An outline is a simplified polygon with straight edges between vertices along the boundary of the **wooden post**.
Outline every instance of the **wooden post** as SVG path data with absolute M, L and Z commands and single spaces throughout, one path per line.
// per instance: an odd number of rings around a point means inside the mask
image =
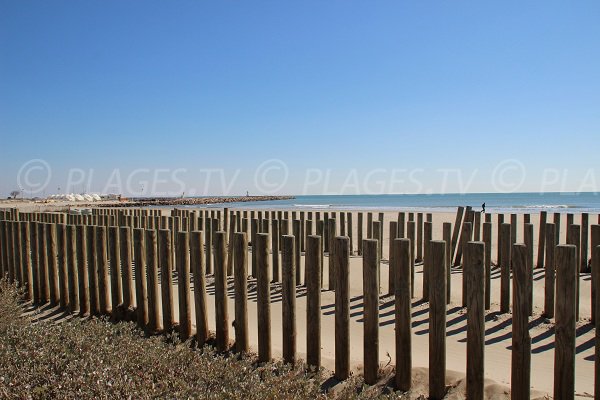
M 497 230 L 497 254 L 496 265 L 500 267 L 503 263 L 501 257 L 502 251 L 502 232 L 501 234 L 502 225 L 504 222 L 504 214 L 498 214 L 497 217 L 498 221 Z
M 358 255 L 362 255 L 362 251 L 363 233 L 363 214 L 362 212 L 358 212 L 357 227 L 357 249 Z
M 423 261 L 423 241 L 424 237 L 423 224 L 423 213 L 417 213 L 417 241 L 416 262 L 420 262 Z
M 234 270 L 235 302 L 235 342 L 236 352 L 245 353 L 249 351 L 248 321 L 247 300 L 247 258 L 248 253 L 247 240 L 247 236 L 245 232 L 241 232 L 234 235 Z M 277 242 L 275 232 L 275 230 L 273 236 L 274 242 Z
M 481 213 L 479 212 L 475 212 L 474 216 L 473 227 L 473 240 L 476 241 L 480 241 L 481 239 Z
M 554 256 L 556 243 L 555 242 L 555 225 L 552 223 L 547 223 L 545 227 L 545 232 L 546 236 L 545 241 L 545 284 L 544 307 L 544 316 L 548 318 L 553 318 L 554 316 L 555 283 L 555 267 Z
M 336 248 L 335 243 L 337 234 L 336 227 L 336 221 L 334 217 L 328 220 L 329 228 L 328 227 L 329 236 L 329 250 L 330 248 L 329 257 L 328 280 L 329 286 L 329 290 L 335 290 L 336 278 L 336 265 L 335 261 L 336 259 L 335 252 Z
M 280 262 L 279 247 L 280 241 L 279 220 L 273 218 L 271 222 L 272 228 L 272 282 L 280 282 Z
M 121 270 L 120 238 L 119 228 L 117 227 L 108 227 L 109 243 L 109 255 L 110 275 L 111 297 L 112 308 L 113 314 L 115 314 L 119 305 L 121 305 L 123 301 L 122 291 Z
M 33 304 L 39 304 L 41 298 L 39 281 L 40 271 L 39 250 L 38 246 L 39 242 L 38 235 L 38 222 L 30 222 L 30 241 L 31 249 L 32 271 L 32 285 L 33 290 L 32 295 Z M 5 237 L 5 231 L 6 223 L 2 220 L 2 227 L 0 227 L 0 233 L 3 237 L 1 239 L 0 245 L 4 246 L 3 257 L 4 268 L 2 276 L 4 277 L 7 272 L 6 270 L 7 264 L 7 255 Z
M 451 275 L 452 253 L 452 224 L 446 221 L 443 225 L 443 239 L 446 243 L 446 300 L 446 304 L 450 304 L 451 300 Z
M 210 218 L 206 217 L 205 220 L 205 228 L 204 232 L 205 246 L 205 260 L 206 274 L 213 274 L 213 262 L 212 264 L 213 256 L 212 248 L 213 246 L 212 221 Z
M 485 281 L 484 296 L 484 306 L 485 310 L 489 310 L 491 306 L 491 260 L 492 238 L 492 222 L 483 222 L 483 241 L 485 246 L 484 251 L 484 277 Z
M 15 248 L 14 241 L 13 228 L 14 224 L 12 221 L 8 221 L 6 225 L 6 238 L 7 260 L 7 277 L 9 283 L 13 283 L 15 278 L 15 272 L 14 268 L 15 256 L 14 250 Z M 47 250 L 45 244 L 42 248 L 45 254 L 47 254 Z M 44 243 L 48 242 L 47 241 L 47 234 L 44 238 Z
M 177 260 L 178 282 L 178 295 L 179 317 L 179 334 L 182 341 L 186 341 L 192 335 L 192 326 L 190 300 L 190 257 L 189 236 L 188 232 L 177 232 Z M 224 257 L 219 261 L 224 261 L 225 253 L 225 247 L 226 237 L 224 232 L 219 232 L 223 234 L 219 236 L 223 243 L 219 243 L 219 251 L 222 251 L 221 257 Z M 217 263 L 215 261 L 215 268 Z
M 256 235 L 258 232 L 258 220 L 256 219 L 252 219 L 251 222 L 251 234 L 250 241 L 252 250 L 251 255 L 251 276 L 255 278 L 257 277 L 256 264 L 256 246 L 255 248 L 256 240 Z
M 79 301 L 77 277 L 77 263 L 76 240 L 76 236 L 75 227 L 72 225 L 66 225 L 67 253 L 67 281 L 69 297 L 69 311 L 74 314 L 79 308 Z M 33 227 L 32 223 L 28 223 Z M 32 260 L 33 258 L 33 251 L 32 253 Z M 33 274 L 32 279 L 33 281 Z
M 444 241 L 431 241 L 430 253 L 431 259 L 430 293 L 429 340 L 429 399 L 442 399 L 445 395 L 446 353 L 446 270 L 446 254 Z
M 501 255 L 502 264 L 500 265 L 501 273 L 500 309 L 501 313 L 506 313 L 510 312 L 510 284 L 511 262 L 511 224 L 503 223 L 501 226 L 501 244 L 502 248 Z
M 575 387 L 575 364 L 576 318 L 575 311 L 577 282 L 576 278 L 578 269 L 576 247 L 572 245 L 558 245 L 556 249 L 556 271 L 557 275 L 556 286 L 556 296 L 562 300 L 556 303 L 555 332 L 555 357 L 554 380 L 554 399 L 574 399 Z
M 466 247 L 465 252 L 465 266 L 464 271 L 466 276 L 468 293 L 467 300 L 467 398 L 472 399 L 484 399 L 484 347 L 485 339 L 484 298 L 485 252 L 485 244 L 482 242 L 469 242 Z M 485 223 L 488 227 L 491 234 L 491 223 Z
M 132 263 L 133 262 L 131 240 L 132 236 L 130 227 L 120 227 L 120 251 L 122 276 L 123 306 L 124 310 L 128 310 L 133 309 L 135 290 L 133 286 L 134 278 L 133 280 Z
M 409 220 L 407 223 L 407 238 L 409 239 L 411 247 L 411 298 L 415 298 L 415 251 L 414 247 L 415 243 L 415 225 L 414 221 Z
M 534 254 L 533 245 L 533 225 L 530 223 L 524 223 L 524 237 L 525 245 L 527 249 L 526 267 L 527 279 L 527 290 L 529 310 L 529 315 L 532 316 L 533 314 L 533 258 Z
M 405 224 L 406 216 L 404 212 L 400 212 L 399 211 L 397 220 L 398 226 L 398 238 L 405 238 L 405 232 L 406 232 L 405 228 Z
M 580 264 L 578 267 L 580 272 L 588 272 L 588 250 L 589 228 L 589 213 L 581 213 L 581 229 L 580 252 Z
M 580 253 L 581 231 L 581 227 L 579 225 L 575 225 L 571 224 L 567 228 L 568 235 L 567 244 L 571 244 L 577 246 L 576 257 L 577 257 L 576 264 L 577 265 L 576 272 L 576 308 L 576 319 L 579 320 L 579 313 L 580 291 L 580 283 L 579 285 L 580 277 L 580 271 L 579 267 L 580 263 L 579 257 Z M 568 214 L 568 216 L 571 215 L 572 220 L 572 214 Z
M 66 225 L 62 224 L 57 224 L 57 252 L 59 287 L 59 300 L 60 308 L 64 310 L 67 308 L 69 296 L 68 289 L 67 251 L 67 242 Z M 23 261 L 23 257 L 21 254 L 20 258 L 21 262 L 21 266 L 24 266 Z M 21 237 L 19 237 L 20 247 L 22 247 Z M 24 282 L 22 275 L 21 282 Z M 16 223 L 20 225 L 22 223 Z M 22 272 L 23 268 L 21 268 Z
M 227 294 L 226 259 L 225 245 L 226 237 L 224 232 L 217 232 L 215 236 L 215 281 L 216 333 L 217 351 L 226 351 L 228 347 L 229 341 L 228 316 Z M 255 247 L 252 252 L 255 253 Z
M 594 269 L 595 261 L 600 261 L 600 260 L 595 260 L 595 252 L 596 247 L 600 246 L 600 225 L 591 225 L 591 247 L 590 249 L 592 258 L 591 263 L 592 267 L 591 276 L 591 322 L 594 323 L 596 322 L 596 298 L 598 297 L 598 293 L 596 287 L 599 283 L 598 274 Z M 600 352 L 597 353 L 600 357 Z M 595 392 L 600 394 L 600 391 Z M 600 220 L 600 214 L 599 217 Z
M 411 275 L 411 244 L 409 239 L 394 239 L 391 250 L 394 254 L 390 261 L 395 263 L 394 269 L 396 273 L 394 277 L 395 281 L 395 314 L 396 364 L 395 385 L 398 390 L 405 391 L 409 391 L 411 387 L 412 354 L 411 343 L 411 294 L 410 289 Z
M 266 233 L 260 233 L 256 235 L 257 265 L 257 316 L 258 342 L 259 362 L 267 362 L 271 360 L 271 332 L 270 309 L 269 250 L 268 241 L 269 243 L 269 235 Z
M 284 362 L 294 364 L 296 359 L 296 320 L 295 316 L 296 304 L 296 300 L 295 243 L 295 238 L 291 235 L 284 235 L 282 238 L 282 322 L 283 344 L 283 356 Z
M 350 371 L 350 363 L 349 359 L 350 355 L 349 338 L 349 241 L 347 237 L 336 237 L 334 241 L 334 256 L 336 288 L 335 295 L 335 378 L 339 380 L 344 380 L 348 378 Z
M 389 260 L 388 267 L 389 265 L 388 272 L 388 294 L 392 296 L 395 292 L 394 286 L 395 284 L 395 280 L 394 276 L 396 272 L 395 273 L 394 267 L 397 265 L 393 261 L 394 254 L 392 250 L 393 243 L 397 236 L 398 232 L 397 225 L 397 221 L 391 220 L 389 227 Z
M 148 323 L 148 304 L 146 280 L 146 255 L 145 230 L 137 227 L 134 231 L 134 245 L 135 253 L 134 257 L 135 267 L 136 308 L 137 320 L 138 326 L 145 328 Z
M 513 283 L 513 301 L 512 334 L 511 391 L 511 398 L 515 400 L 525 400 L 530 398 L 531 353 L 531 339 L 529 333 L 528 323 L 529 307 L 529 299 L 527 291 L 527 247 L 523 244 L 513 244 L 512 249 Z
M 367 239 L 369 239 L 373 238 L 373 216 L 372 212 L 368 212 L 367 215 Z
M 553 222 L 555 226 L 555 242 L 554 240 L 555 245 L 561 244 L 560 243 L 560 232 L 561 218 L 561 214 L 559 213 L 554 213 L 553 218 Z
M 510 216 L 511 230 L 511 238 L 510 236 L 511 245 L 517 243 L 517 234 L 518 218 L 517 214 L 511 214 Z
M 301 241 L 302 235 L 301 231 L 300 220 L 295 219 L 293 222 L 293 233 L 295 240 L 295 263 L 296 281 L 296 285 L 301 285 L 302 283 L 301 276 L 302 278 L 301 263 Z
M 110 288 L 108 272 L 109 266 L 108 267 L 107 246 L 107 228 L 104 226 L 98 226 L 96 229 L 96 248 L 97 262 L 98 286 L 100 313 L 108 316 L 111 312 L 110 295 Z
M 31 244 L 29 226 L 29 222 L 25 221 L 18 222 L 21 226 L 21 231 L 22 253 L 21 257 L 23 269 L 23 276 L 24 280 L 22 284 L 24 285 L 25 293 L 25 298 L 31 300 L 33 296 L 32 262 L 31 255 Z M 70 293 L 67 289 L 67 294 Z M 0 242 L 0 248 L 2 245 Z
M 600 318 L 596 317 L 594 322 L 595 330 L 595 376 L 594 392 L 597 396 L 600 392 L 600 322 Z M 600 280 L 600 244 L 599 244 L 592 247 L 592 271 L 593 281 L 597 284 Z M 600 297 L 596 291 L 593 299 L 596 311 L 600 309 Z M 592 228 L 592 235 L 594 235 L 594 231 L 596 231 L 596 235 L 600 235 L 600 225 L 594 225 Z M 600 237 L 596 236 L 599 240 Z M 600 223 L 600 217 L 598 222 Z
M 353 232 L 354 228 L 353 227 L 353 213 L 348 211 L 347 216 L 347 225 L 348 223 L 347 231 L 347 235 L 349 238 L 350 250 L 350 254 L 353 254 L 353 249 L 354 251 L 353 244 L 353 236 L 354 238 Z
M 546 239 L 547 211 L 541 211 L 540 214 L 539 230 L 538 243 L 538 247 L 537 262 L 536 264 L 537 268 L 543 268 L 544 266 L 545 243 Z
M 194 277 L 194 298 L 195 308 L 196 330 L 196 340 L 199 347 L 203 346 L 208 339 L 209 335 L 206 290 L 206 277 L 204 250 L 204 244 L 202 231 L 193 231 L 190 235 L 190 262 Z
M 424 232 L 423 271 L 423 300 L 428 301 L 429 297 L 429 291 L 430 269 L 431 265 L 429 262 L 429 245 L 432 239 L 432 222 L 424 222 Z
M 173 277 L 173 267 L 172 263 L 173 257 L 173 252 L 171 240 L 171 232 L 167 229 L 161 229 L 159 232 L 159 238 L 158 249 L 160 264 L 161 278 L 160 276 L 161 284 L 162 318 L 164 332 L 171 332 L 175 324 L 174 313 L 173 286 L 172 275 Z
M 458 243 L 459 235 L 461 230 L 463 217 L 465 211 L 464 207 L 458 207 L 458 208 L 455 220 L 453 233 L 452 236 L 452 247 L 451 256 L 453 260 L 455 255 Z
M 50 305 L 53 306 L 58 305 L 59 301 L 59 293 L 58 270 L 57 247 L 56 228 L 56 224 L 47 224 L 47 248 L 48 270 Z M 15 222 L 12 226 L 16 226 Z
M 86 227 L 82 225 L 76 225 L 76 232 L 77 264 L 78 282 L 79 304 L 79 315 L 82 316 L 90 314 L 90 298 L 89 287 L 88 266 L 87 262 L 88 258 L 87 253 L 87 244 Z M 42 227 L 43 224 L 38 224 L 38 229 Z M 40 272 L 43 270 L 40 267 Z
M 307 275 L 306 279 L 307 295 L 307 364 L 318 368 L 321 366 L 321 260 L 322 249 L 321 246 L 321 237 L 310 235 L 307 240 L 305 259 L 305 263 Z
M 464 222 L 462 231 L 461 236 L 461 241 L 460 245 L 461 249 L 458 253 L 463 255 L 468 242 L 472 240 L 472 222 Z M 465 276 L 465 271 L 463 267 L 462 269 L 463 276 L 462 283 L 462 306 L 465 307 L 467 306 L 467 280 Z
M 229 223 L 228 237 L 227 262 L 227 275 L 231 277 L 234 273 L 233 255 L 234 243 L 234 238 L 236 222 L 236 215 L 232 211 Z
M 38 243 L 40 266 L 40 291 L 42 302 L 46 302 L 50 300 L 49 283 L 49 276 L 48 243 L 48 238 L 49 224 L 45 223 L 40 223 L 38 226 L 38 237 L 39 243 Z M 10 256 L 9 259 L 10 262 Z
M 90 315 L 100 315 L 99 285 L 98 280 L 98 267 L 97 234 L 97 226 L 88 226 L 87 235 L 87 242 L 88 248 L 87 252 L 88 260 L 88 273 L 90 297 Z
M 148 308 L 148 326 L 147 328 L 150 332 L 155 333 L 161 330 L 160 309 L 158 279 L 158 247 L 157 234 L 156 230 L 152 229 L 146 231 L 146 240 L 147 286 Z
M 363 242 L 363 288 L 364 310 L 364 373 L 365 383 L 370 384 L 376 383 L 378 375 L 379 363 L 379 249 L 378 240 L 374 239 L 368 239 Z M 374 233 L 378 233 L 378 226 L 374 223 Z

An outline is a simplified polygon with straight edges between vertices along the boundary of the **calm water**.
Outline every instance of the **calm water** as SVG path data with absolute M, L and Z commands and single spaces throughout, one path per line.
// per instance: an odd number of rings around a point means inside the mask
M 585 212 L 596 213 L 600 212 L 600 193 L 589 193 L 525 193 L 497 194 L 483 193 L 461 194 L 429 194 L 407 195 L 328 195 L 298 196 L 294 199 L 262 202 L 231 203 L 227 206 L 231 208 L 274 209 L 280 208 L 291 209 L 295 208 L 310 209 L 343 209 L 354 210 L 358 209 L 399 210 L 453 211 L 459 206 L 471 206 L 475 209 L 480 210 L 482 203 L 486 202 L 486 210 L 492 212 L 506 212 L 521 213 L 545 210 L 552 212 Z M 220 204 L 214 207 L 224 207 Z

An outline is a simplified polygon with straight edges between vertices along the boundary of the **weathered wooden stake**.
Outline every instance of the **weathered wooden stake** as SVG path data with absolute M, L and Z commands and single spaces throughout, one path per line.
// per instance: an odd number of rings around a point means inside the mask
M 171 232 L 167 229 L 161 229 L 159 232 L 159 239 L 158 248 L 161 276 L 160 278 L 161 284 L 162 320 L 164 332 L 171 332 L 175 324 L 174 311 L 173 281 L 172 279 L 173 273 L 172 256 L 173 252 L 171 240 Z
M 344 380 L 348 378 L 350 371 L 349 320 L 349 239 L 346 237 L 336 237 L 333 244 L 335 245 L 334 254 L 336 288 L 335 295 L 335 378 L 339 380 Z
M 363 242 L 363 289 L 364 311 L 364 373 L 365 383 L 369 384 L 373 384 L 377 381 L 379 365 L 379 253 L 378 239 L 368 239 Z M 374 224 L 374 233 L 378 233 L 377 225 Z
M 257 316 L 258 342 L 259 362 L 267 362 L 271 360 L 271 334 L 270 301 L 269 257 L 269 237 L 268 233 L 259 233 L 256 238 L 257 262 Z
M 575 306 L 576 302 L 577 272 L 578 268 L 577 261 L 576 247 L 572 245 L 558 245 L 556 249 L 556 295 L 560 300 L 556 305 L 555 330 L 555 357 L 554 380 L 554 399 L 574 399 L 575 387 L 575 369 L 576 313 Z
M 248 352 L 249 348 L 247 298 L 247 261 L 248 257 L 247 236 L 245 232 L 235 233 L 234 240 L 234 269 L 235 305 L 235 341 L 236 351 L 242 353 Z M 273 238 L 277 238 L 274 233 Z
M 484 251 L 484 278 L 485 282 L 484 295 L 484 306 L 485 310 L 489 310 L 491 306 L 491 260 L 492 238 L 492 222 L 483 222 L 483 241 L 485 246 Z
M 196 326 L 196 342 L 199 347 L 203 346 L 208 339 L 209 335 L 206 290 L 206 272 L 205 268 L 204 245 L 203 235 L 202 231 L 194 231 L 190 233 L 190 259 L 191 269 L 194 275 L 194 298 Z
M 291 235 L 284 235 L 282 238 L 282 323 L 283 345 L 283 356 L 284 362 L 294 364 L 296 359 L 296 319 L 295 315 L 296 307 L 296 300 L 295 243 L 295 238 Z
M 82 225 L 76 225 L 76 233 L 77 263 L 78 282 L 79 304 L 79 315 L 82 316 L 90 314 L 90 298 L 89 287 L 88 266 L 87 262 L 88 258 L 87 253 L 88 248 L 87 243 L 86 227 Z M 38 224 L 38 229 L 41 228 L 43 224 Z M 40 274 L 42 271 L 42 265 L 40 265 Z
M 148 323 L 148 302 L 146 280 L 146 253 L 145 230 L 137 227 L 134 231 L 134 249 L 135 253 L 134 257 L 135 269 L 136 305 L 137 322 L 139 326 L 145 328 Z
M 501 255 L 502 264 L 500 265 L 501 273 L 500 309 L 501 313 L 506 313 L 510 312 L 510 291 L 511 257 L 511 225 L 507 223 L 503 223 L 501 226 L 501 244 L 502 248 Z
M 446 353 L 446 255 L 445 247 L 446 243 L 443 241 L 431 241 L 430 253 L 431 259 L 430 293 L 429 302 L 430 306 L 429 327 L 429 399 L 442 399 L 445 395 Z
M 468 293 L 467 300 L 467 398 L 472 399 L 484 399 L 484 354 L 485 332 L 484 307 L 485 244 L 482 242 L 468 242 L 465 251 L 465 266 L 464 271 L 466 276 Z
M 307 274 L 306 284 L 307 290 L 307 364 L 319 368 L 321 365 L 321 256 L 322 252 L 321 245 L 321 237 L 311 235 L 307 237 L 307 242 L 305 258 L 305 263 Z
M 133 262 L 131 241 L 132 239 L 131 227 L 120 227 L 120 251 L 122 275 L 123 303 L 123 308 L 127 311 L 133 308 L 135 294 L 135 290 L 133 285 L 134 281 L 132 267 L 132 262 Z
M 153 333 L 160 331 L 161 327 L 160 312 L 161 303 L 159 298 L 158 277 L 158 252 L 157 231 L 153 229 L 146 231 L 146 242 L 147 286 L 148 308 L 148 330 Z
M 394 239 L 391 251 L 396 255 L 392 258 L 395 265 L 395 314 L 396 364 L 395 385 L 398 390 L 405 391 L 409 391 L 411 387 L 412 354 L 411 341 L 411 294 L 410 290 L 411 274 L 411 244 L 409 239 Z
M 513 244 L 512 249 L 513 283 L 512 345 L 511 378 L 511 398 L 515 400 L 525 400 L 530 398 L 531 353 L 531 338 L 529 334 L 528 322 L 529 308 L 529 299 L 527 291 L 527 247 L 523 244 Z
M 215 291 L 216 323 L 216 335 L 217 349 L 220 351 L 226 351 L 229 344 L 229 339 L 227 293 L 226 260 L 226 247 L 225 249 L 226 236 L 226 232 L 217 232 L 215 236 Z M 253 248 L 253 253 L 256 251 Z

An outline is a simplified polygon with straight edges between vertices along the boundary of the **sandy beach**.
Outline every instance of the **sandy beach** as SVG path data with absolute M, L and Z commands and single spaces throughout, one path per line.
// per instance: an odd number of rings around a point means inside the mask
M 491 308 L 485 315 L 485 361 L 486 399 L 509 398 L 511 370 L 511 314 L 500 314 L 500 270 L 493 266 L 491 278 Z M 531 374 L 532 398 L 542 398 L 553 391 L 554 352 L 554 321 L 542 316 L 544 300 L 544 269 L 534 269 L 533 316 L 529 318 L 530 335 L 532 339 Z M 466 362 L 466 309 L 461 307 L 462 272 L 460 268 L 452 268 L 451 281 L 451 302 L 447 308 L 447 326 L 446 345 L 448 398 L 460 399 L 464 397 Z M 576 394 L 578 398 L 592 398 L 594 380 L 594 338 L 595 330 L 590 322 L 591 292 L 590 274 L 582 272 L 580 282 L 580 320 L 577 324 L 576 353 Z M 384 212 L 383 255 L 380 266 L 379 357 L 383 381 L 387 380 L 394 363 L 394 298 L 388 294 L 389 221 L 397 219 L 397 212 Z M 412 336 L 413 384 L 412 399 L 427 393 L 428 345 L 429 312 L 428 303 L 421 301 L 423 280 L 422 265 L 416 264 L 415 294 L 412 310 Z M 363 306 L 362 257 L 352 254 L 350 261 L 350 359 L 353 373 L 360 374 L 363 362 Z M 323 289 L 321 294 L 322 310 L 322 366 L 330 370 L 334 369 L 335 330 L 334 317 L 334 292 Z M 282 316 L 280 283 L 271 283 L 271 321 L 273 356 L 279 359 L 282 355 Z M 297 350 L 299 358 L 306 357 L 306 303 L 305 288 L 301 285 L 297 289 Z M 249 312 L 250 349 L 257 351 L 258 336 L 255 279 L 249 278 Z M 442 239 L 442 223 L 455 221 L 455 213 L 433 213 L 433 240 Z M 214 332 L 215 324 L 215 311 L 213 277 L 208 275 L 209 327 Z M 234 341 L 234 292 L 233 279 L 229 278 L 229 312 L 230 338 Z M 493 216 L 492 264 L 496 262 L 497 218 Z M 534 255 L 537 255 L 537 228 L 539 224 L 539 214 L 530 216 L 534 227 Z M 518 216 L 517 243 L 523 240 L 523 214 Z M 324 259 L 324 288 L 328 286 L 328 255 Z M 354 214 L 354 238 L 353 249 L 357 249 L 357 218 Z M 561 230 L 561 244 L 565 239 L 566 218 L 563 214 Z M 178 315 L 176 286 L 174 292 L 175 303 L 174 310 Z M 592 214 L 590 221 L 595 224 L 597 216 Z M 579 223 L 581 216 L 575 215 L 574 223 Z M 300 265 L 304 271 L 304 255 Z M 374 220 L 378 218 L 378 213 L 374 213 Z M 193 296 L 190 302 L 193 308 Z

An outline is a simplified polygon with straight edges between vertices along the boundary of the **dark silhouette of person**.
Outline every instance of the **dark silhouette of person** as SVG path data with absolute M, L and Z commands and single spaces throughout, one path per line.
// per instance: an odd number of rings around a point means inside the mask
M 482 205 L 482 209 L 481 213 L 485 213 L 485 208 L 486 204 L 485 201 Z

